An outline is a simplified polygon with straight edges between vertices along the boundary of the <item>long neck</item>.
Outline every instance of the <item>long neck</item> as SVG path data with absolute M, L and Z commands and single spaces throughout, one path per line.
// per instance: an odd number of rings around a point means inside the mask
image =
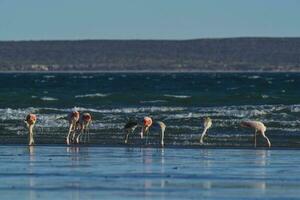
M 201 143 L 203 143 L 203 139 L 208 129 L 208 127 L 205 127 L 201 135 L 200 142 Z

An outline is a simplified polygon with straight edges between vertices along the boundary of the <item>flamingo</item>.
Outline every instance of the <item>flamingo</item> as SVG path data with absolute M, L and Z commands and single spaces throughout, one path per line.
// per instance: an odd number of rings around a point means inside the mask
M 204 129 L 201 136 L 200 140 L 200 144 L 203 144 L 203 139 L 208 130 L 212 125 L 212 121 L 210 117 L 205 117 L 204 120 L 204 124 L 203 122 Z
M 142 139 L 144 135 L 149 134 L 149 130 L 152 125 L 153 125 L 153 121 L 151 117 L 146 117 L 148 116 L 144 117 L 142 129 L 140 134 Z M 157 121 L 156 124 L 158 124 L 160 128 L 161 132 L 160 134 L 161 138 L 161 146 L 164 147 L 164 135 L 166 127 L 165 123 L 164 123 L 161 121 Z
M 26 124 L 28 128 L 29 134 L 29 146 L 30 146 L 34 145 L 35 141 L 34 143 L 33 132 L 33 128 L 36 122 L 37 118 L 35 114 L 30 113 L 30 114 L 27 115 L 25 121 L 24 121 Z
M 86 135 L 88 139 L 89 142 L 89 127 L 92 121 L 92 118 L 90 113 L 83 113 L 80 117 L 79 121 L 78 122 L 80 132 L 76 139 L 76 140 L 78 144 L 80 143 L 80 139 L 82 136 L 83 133 L 84 135 L 84 143 L 86 140 Z
M 69 146 L 70 142 L 70 137 L 72 134 L 72 138 L 74 142 L 75 135 L 76 133 L 77 123 L 79 119 L 80 115 L 78 111 L 72 111 L 68 116 L 69 125 L 69 129 L 68 134 L 66 138 L 66 142 Z
M 124 143 L 127 144 L 128 142 L 128 140 L 129 134 L 133 133 L 136 128 L 137 128 L 138 124 L 138 123 L 134 121 L 130 121 L 126 123 L 124 127 L 124 130 L 126 134 L 125 136 L 125 140 Z
M 254 146 L 256 149 L 256 135 L 258 131 L 266 140 L 268 144 L 269 149 L 271 147 L 271 143 L 267 136 L 265 135 L 266 127 L 262 122 L 258 121 L 242 121 L 241 124 L 242 127 L 251 128 L 255 130 L 254 137 Z
M 161 146 L 164 147 L 164 134 L 166 127 L 165 123 L 164 123 L 161 121 L 157 121 L 157 123 L 160 127 L 161 131 Z
M 149 132 L 149 128 L 152 126 L 153 122 L 152 118 L 151 117 L 147 117 L 147 115 L 145 118 L 144 116 L 142 129 L 140 135 L 143 140 L 144 135 L 148 134 Z

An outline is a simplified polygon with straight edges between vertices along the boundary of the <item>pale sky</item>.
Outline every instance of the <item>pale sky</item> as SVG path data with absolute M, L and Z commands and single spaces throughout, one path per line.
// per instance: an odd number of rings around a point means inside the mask
M 256 36 L 279 37 L 300 37 L 300 0 L 0 0 L 0 40 L 36 40 L 77 39 L 182 39 L 235 37 Z

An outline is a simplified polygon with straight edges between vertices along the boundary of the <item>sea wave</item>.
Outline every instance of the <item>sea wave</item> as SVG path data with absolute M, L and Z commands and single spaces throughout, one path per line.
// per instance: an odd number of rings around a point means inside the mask
M 57 101 L 58 99 L 57 98 L 49 97 L 44 97 L 40 98 L 41 100 L 46 101 Z
M 110 94 L 99 93 L 95 93 L 93 94 L 88 94 L 80 95 L 76 95 L 75 98 L 87 98 L 102 97 L 106 97 L 110 95 Z
M 191 96 L 185 95 L 174 95 L 166 94 L 163 96 L 168 97 L 176 98 L 183 99 L 191 98 Z
M 150 100 L 148 101 L 140 101 L 140 103 L 145 104 L 150 104 L 161 103 L 165 103 L 169 101 L 163 100 Z

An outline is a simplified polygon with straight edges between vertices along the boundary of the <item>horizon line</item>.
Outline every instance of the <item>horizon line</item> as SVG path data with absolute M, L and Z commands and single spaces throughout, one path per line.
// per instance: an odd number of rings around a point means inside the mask
M 97 39 L 93 38 L 93 39 L 84 38 L 78 39 L 30 39 L 12 40 L 0 40 L 0 42 L 33 42 L 52 41 L 184 41 L 203 40 L 215 40 L 234 39 L 300 39 L 300 36 L 236 36 L 233 37 L 207 37 L 197 38 L 177 39 L 99 39 L 101 38 Z

